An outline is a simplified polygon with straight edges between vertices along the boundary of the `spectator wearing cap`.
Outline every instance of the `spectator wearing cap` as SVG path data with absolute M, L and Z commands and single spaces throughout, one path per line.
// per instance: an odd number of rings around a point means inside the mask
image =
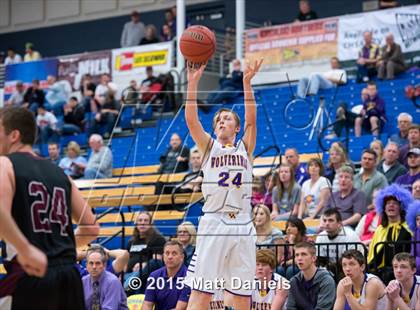
M 154 25 L 150 24 L 146 26 L 146 30 L 144 38 L 141 39 L 140 44 L 141 45 L 157 43 L 159 42 L 159 40 L 156 27 Z
M 417 124 L 413 124 L 409 127 L 408 131 L 408 135 L 407 138 L 409 143 L 405 145 L 400 148 L 400 152 L 399 161 L 408 168 L 408 151 L 414 148 L 420 148 L 420 126 Z
M 19 107 L 23 105 L 24 101 L 24 92 L 25 92 L 23 83 L 20 81 L 19 80 L 16 84 L 16 89 L 11 96 L 6 102 L 6 106 Z
M 22 57 L 18 54 L 17 54 L 13 48 L 8 48 L 7 52 L 7 56 L 4 62 L 5 65 L 8 65 L 20 63 L 22 62 Z
M 420 180 L 420 148 L 411 148 L 407 155 L 407 161 L 409 169 L 409 171 L 405 174 L 396 179 L 395 183 L 400 185 L 400 186 L 405 188 L 411 192 L 412 190 L 413 184 L 418 180 Z
M 399 146 L 402 146 L 408 143 L 408 138 L 407 140 L 408 135 L 408 131 L 411 125 L 412 125 L 412 121 L 413 119 L 411 115 L 405 112 L 399 114 L 397 119 L 399 132 L 394 134 L 390 136 L 390 141 L 396 142 Z
M 25 49 L 24 62 L 34 61 L 36 60 L 40 60 L 42 57 L 40 53 L 38 51 L 34 50 L 34 45 L 31 43 L 26 43 L 25 45 Z
M 411 193 L 396 184 L 392 184 L 379 192 L 375 204 L 378 213 L 383 220 L 375 232 L 369 248 L 367 261 L 370 266 L 376 269 L 386 284 L 393 278 L 392 259 L 395 254 L 402 252 L 410 252 L 410 244 L 404 243 L 412 240 L 412 233 L 406 221 L 406 214 L 408 207 L 412 201 Z M 389 244 L 384 242 L 392 242 Z
M 302 0 L 300 1 L 299 2 L 299 13 L 297 16 L 295 21 L 306 21 L 313 20 L 318 18 L 317 13 L 312 10 L 311 9 L 310 4 L 308 0 Z
M 377 169 L 380 173 L 384 174 L 387 179 L 388 183 L 389 184 L 393 183 L 398 177 L 406 173 L 407 169 L 398 161 L 399 151 L 399 145 L 394 142 L 389 142 L 385 148 L 383 158 L 379 164 L 378 163 Z
M 121 37 L 121 47 L 126 47 L 137 46 L 144 37 L 146 32 L 144 24 L 140 21 L 140 16 L 139 12 L 135 11 L 134 10 L 131 14 L 131 21 L 126 23 L 124 26 L 123 31 Z

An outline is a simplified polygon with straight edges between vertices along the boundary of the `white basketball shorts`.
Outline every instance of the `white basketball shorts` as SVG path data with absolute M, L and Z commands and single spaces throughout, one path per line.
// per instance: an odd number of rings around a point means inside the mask
M 200 220 L 197 235 L 197 240 L 196 249 L 190 264 L 185 281 L 185 284 L 195 290 L 213 294 L 217 290 L 223 289 L 236 295 L 251 296 L 253 290 L 246 287 L 247 283 L 252 283 L 255 277 L 256 265 L 256 232 L 250 215 L 246 214 L 222 213 L 207 213 Z

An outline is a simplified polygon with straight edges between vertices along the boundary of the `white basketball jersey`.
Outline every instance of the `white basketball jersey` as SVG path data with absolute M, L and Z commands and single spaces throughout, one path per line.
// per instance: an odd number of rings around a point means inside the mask
M 249 160 L 246 149 L 242 140 L 238 141 L 237 146 L 223 146 L 217 140 L 213 140 L 213 145 L 202 169 L 204 175 L 202 187 L 202 190 L 205 201 L 203 212 L 207 213 L 222 212 L 228 212 L 251 213 L 252 177 L 252 164 Z
M 257 290 L 253 290 L 251 298 L 251 302 L 252 304 L 251 309 L 254 310 L 269 310 L 271 309 L 271 305 L 275 296 L 277 290 L 273 289 L 261 290 L 255 289 Z M 282 279 L 282 278 L 279 274 L 275 273 L 273 273 L 272 280 L 273 280 L 277 283 L 281 283 Z M 276 286 L 279 287 L 281 286 Z
M 414 287 L 412 291 L 412 295 L 410 297 L 410 301 L 408 304 L 408 306 L 409 308 L 414 310 L 415 309 L 418 297 L 417 295 L 417 291 L 419 287 L 420 283 L 420 276 L 416 275 L 415 278 Z
M 211 299 L 208 310 L 223 310 L 225 309 L 224 304 L 224 291 L 222 290 L 216 290 Z
M 361 295 L 358 301 L 360 303 L 359 304 L 363 305 L 365 303 L 366 297 L 366 288 L 367 284 L 371 279 L 375 278 L 381 281 L 382 282 L 378 277 L 372 274 L 367 273 L 366 275 L 366 279 L 364 283 L 361 291 Z M 386 309 L 387 305 L 387 298 L 385 293 L 383 296 L 379 298 L 377 302 L 376 309 L 379 310 Z

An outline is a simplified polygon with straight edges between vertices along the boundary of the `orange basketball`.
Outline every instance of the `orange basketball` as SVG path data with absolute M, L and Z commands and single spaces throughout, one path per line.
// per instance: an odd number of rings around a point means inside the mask
M 180 40 L 180 50 L 184 57 L 189 61 L 195 63 L 205 63 L 211 58 L 214 53 L 216 49 L 216 39 L 214 34 L 211 30 L 204 26 L 195 25 L 186 29 L 183 33 Z

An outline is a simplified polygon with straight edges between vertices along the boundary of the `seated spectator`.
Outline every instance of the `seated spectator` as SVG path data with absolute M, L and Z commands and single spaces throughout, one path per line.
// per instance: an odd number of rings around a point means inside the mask
M 124 96 L 124 103 L 127 104 L 134 105 L 138 103 L 139 97 L 139 93 L 137 84 L 136 80 L 131 80 L 129 85 L 127 89 L 123 92 L 127 92 L 126 93 Z
M 82 104 L 79 104 L 76 97 L 71 97 L 66 105 L 63 106 L 64 112 L 64 123 L 61 130 L 62 135 L 70 135 L 82 133 L 84 129 L 85 110 Z
M 140 41 L 140 45 L 151 44 L 160 42 L 159 41 L 159 39 L 157 35 L 157 30 L 155 26 L 151 24 L 150 24 L 146 26 L 145 35 Z
M 317 13 L 312 10 L 311 9 L 310 5 L 309 0 L 300 0 L 299 3 L 299 13 L 297 16 L 295 21 L 306 21 L 313 20 L 318 18 Z
M 416 274 L 420 276 L 420 243 L 417 242 L 420 241 L 420 200 L 415 200 L 409 205 L 408 209 L 406 219 L 407 217 L 407 223 L 410 229 L 413 234 L 412 241 L 413 241 L 413 245 L 411 249 L 411 255 L 415 256 L 417 270 Z
M 96 134 L 92 134 L 89 139 L 89 145 L 92 151 L 89 158 L 87 163 L 84 167 L 80 162 L 79 164 L 80 168 L 84 170 L 84 179 L 91 179 L 112 178 L 112 152 L 108 147 L 103 145 L 103 140 L 101 136 Z
M 98 252 L 102 254 L 106 259 L 106 263 L 105 270 L 117 276 L 117 277 L 124 271 L 127 266 L 129 255 L 128 251 L 123 249 L 115 249 L 111 250 L 107 249 L 99 244 L 91 244 L 90 247 L 85 250 L 77 250 L 77 259 L 79 262 L 86 259 L 90 252 Z M 79 263 L 77 266 L 82 277 L 88 275 L 88 270 Z
M 177 229 L 177 240 L 183 247 L 185 257 L 184 262 L 185 266 L 189 266 L 190 263 L 192 258 L 195 251 L 196 238 L 197 232 L 195 227 L 191 222 L 187 221 L 180 224 Z
M 412 200 L 411 195 L 408 191 L 402 188 L 397 185 L 393 184 L 380 191 L 375 202 L 377 213 L 381 216 L 382 220 L 381 224 L 375 232 L 369 248 L 367 261 L 370 267 L 374 269 L 381 277 L 386 284 L 393 278 L 391 268 L 392 258 L 394 254 L 402 252 L 410 252 L 411 245 L 402 243 L 405 241 L 411 241 L 412 234 L 406 222 L 406 215 L 407 209 Z M 383 242 L 391 242 L 391 244 L 386 244 Z M 402 242 L 401 245 L 397 242 Z
M 404 90 L 405 92 L 405 96 L 409 99 L 416 105 L 417 105 L 417 100 L 420 96 L 420 83 L 416 83 L 418 84 L 412 85 L 410 84 L 406 86 Z M 417 78 L 419 77 L 418 75 Z
M 146 30 L 144 25 L 140 20 L 140 16 L 139 12 L 135 11 L 134 10 L 131 14 L 131 21 L 126 23 L 125 24 L 121 35 L 121 39 L 120 41 L 121 47 L 128 47 L 135 46 L 139 45 L 140 41 L 144 38 Z
M 146 68 L 146 79 L 144 79 L 141 83 L 140 87 L 141 99 L 141 103 L 144 104 L 155 104 L 157 101 L 159 91 L 162 89 L 162 85 L 158 79 L 158 78 L 154 76 L 153 69 L 153 67 L 149 66 L 147 67 Z
M 348 158 L 345 149 L 340 144 L 334 143 L 336 144 L 332 144 L 329 150 L 329 156 L 328 160 L 327 169 L 325 173 L 325 177 L 329 180 L 332 185 L 332 191 L 335 192 L 339 190 L 339 180 L 338 171 L 344 164 L 352 168 L 354 167 Z
M 408 163 L 408 152 L 413 149 L 416 148 L 420 148 L 420 126 L 417 124 L 413 124 L 409 127 L 408 134 L 408 144 L 405 145 L 400 148 L 400 152 L 399 161 L 408 168 L 409 168 Z
M 359 83 L 363 82 L 367 82 L 376 76 L 377 74 L 376 66 L 378 62 L 380 55 L 380 50 L 379 46 L 373 43 L 372 32 L 368 31 L 363 32 L 364 44 L 359 53 L 357 61 L 357 82 Z
M 66 80 L 57 81 L 56 76 L 48 75 L 47 79 L 48 87 L 46 90 L 46 96 L 45 98 L 49 104 L 50 108 L 56 116 L 62 115 L 63 111 L 63 107 L 68 100 L 71 92 L 71 87 L 68 81 Z
M 202 160 L 202 156 L 198 150 L 194 150 L 191 154 L 190 159 L 190 171 L 184 178 L 182 182 L 187 182 L 180 188 L 175 192 L 180 193 L 186 193 L 201 192 L 201 187 L 203 179 L 203 173 L 201 172 Z
M 343 253 L 341 257 L 341 264 L 345 277 L 338 282 L 337 291 L 337 298 L 334 305 L 334 310 L 357 309 L 386 309 L 387 303 L 387 297 L 385 291 L 385 285 L 378 277 L 365 271 L 366 267 L 364 255 L 360 251 L 354 250 L 348 250 Z
M 162 309 L 187 309 L 187 306 L 191 290 L 188 286 L 178 284 L 182 283 L 187 273 L 187 267 L 183 264 L 184 260 L 184 254 L 182 245 L 176 241 L 169 241 L 165 243 L 163 251 L 163 258 L 165 265 L 151 273 L 147 281 L 147 288 L 145 292 L 145 296 L 142 307 L 142 310 Z M 163 282 L 163 287 L 159 287 L 155 284 Z
M 278 169 L 278 174 L 274 175 L 279 179 L 274 183 L 278 184 L 273 188 L 272 195 L 272 200 L 273 204 L 272 207 L 271 218 L 277 220 L 283 220 L 289 218 L 292 214 L 297 215 L 301 198 L 301 188 L 299 184 L 295 181 L 294 170 L 290 165 L 286 164 L 282 164 Z
M 4 62 L 5 65 L 8 65 L 20 63 L 22 62 L 22 57 L 18 54 L 17 54 L 13 48 L 8 48 L 7 52 L 7 56 Z
M 286 235 L 280 244 L 284 244 L 284 251 L 280 254 L 285 254 L 279 257 L 279 266 L 276 271 L 290 280 L 293 276 L 299 272 L 299 270 L 295 264 L 294 253 L 294 245 L 299 243 L 303 241 L 307 241 L 306 231 L 306 227 L 303 221 L 295 216 L 291 216 L 291 217 L 287 219 L 286 226 Z
M 294 148 L 287 148 L 284 155 L 286 161 L 294 170 L 294 174 L 296 182 L 301 186 L 302 186 L 305 181 L 309 179 L 309 175 L 307 171 L 307 165 L 304 163 L 300 163 L 298 150 Z
M 355 121 L 355 136 L 360 138 L 362 131 L 362 125 L 364 129 L 369 131 L 376 137 L 378 136 L 384 125 L 387 120 L 386 116 L 385 107 L 385 102 L 378 96 L 377 85 L 372 81 L 369 82 L 367 87 L 369 95 L 367 99 L 363 103 L 363 108 L 358 116 Z
M 117 90 L 117 86 L 111 80 L 111 76 L 107 73 L 106 73 L 101 76 L 100 84 L 96 86 L 94 96 L 94 102 L 96 103 L 91 106 L 91 112 L 96 113 L 98 104 L 99 105 L 103 105 L 105 103 L 108 93 L 113 92 L 114 94 Z
M 48 148 L 49 160 L 58 166 L 61 159 L 60 156 L 60 148 L 58 143 L 56 142 L 52 142 L 48 143 Z
M 16 84 L 16 89 L 11 96 L 6 102 L 5 105 L 7 106 L 18 107 L 23 106 L 24 102 L 24 99 L 25 91 L 23 83 L 20 81 L 19 80 Z
M 171 41 L 174 37 L 174 35 L 172 33 L 171 28 L 168 24 L 164 24 L 162 27 L 161 36 L 161 40 L 162 42 L 166 42 Z
M 150 273 L 155 270 L 163 266 L 162 260 L 163 248 L 166 241 L 165 239 L 152 222 L 152 215 L 148 212 L 142 211 L 136 216 L 135 225 L 132 238 L 128 242 L 127 248 L 130 254 L 129 262 L 128 262 L 125 279 L 127 284 L 129 283 L 129 279 L 134 276 L 140 277 L 143 285 L 139 290 L 144 292 L 146 281 Z
M 377 171 L 376 166 L 376 154 L 373 150 L 367 149 L 363 151 L 361 161 L 361 166 L 364 171 L 359 173 L 354 176 L 354 188 L 361 191 L 365 194 L 367 200 L 367 204 L 370 204 L 372 201 L 372 194 L 374 189 L 381 189 L 387 186 L 388 184 L 386 177 L 381 173 Z
M 381 222 L 381 219 L 379 215 L 376 211 L 374 201 L 376 200 L 377 194 L 379 191 L 378 189 L 374 189 L 372 196 L 372 203 L 367 206 L 368 213 L 362 216 L 361 220 L 360 220 L 355 229 L 356 233 L 364 245 L 369 246 L 374 234 Z
M 374 140 L 370 143 L 369 148 L 375 152 L 377 157 L 376 161 L 376 165 L 379 165 L 383 158 L 384 148 L 383 142 L 382 144 L 381 140 L 375 139 L 377 140 Z
M 362 105 L 356 105 L 350 110 L 345 102 L 341 102 L 338 107 L 336 111 L 336 116 L 335 121 L 333 127 L 333 134 L 326 136 L 327 140 L 336 137 L 341 137 L 343 128 L 345 128 L 347 133 L 349 132 L 349 129 L 355 127 L 355 121 L 359 113 L 355 113 L 360 106 L 361 109 Z M 367 88 L 363 88 L 361 92 L 361 101 L 362 103 L 366 101 L 368 97 L 368 92 Z
M 25 45 L 25 49 L 24 62 L 39 60 L 42 58 L 40 53 L 38 51 L 34 50 L 34 45 L 31 43 L 26 43 Z
M 33 80 L 32 83 L 31 87 L 29 87 L 26 91 L 24 95 L 24 102 L 23 107 L 27 108 L 35 114 L 36 114 L 38 107 L 44 105 L 45 97 L 45 95 L 42 89 L 40 89 L 40 84 L 39 80 Z
M 401 48 L 399 44 L 395 43 L 393 34 L 389 33 L 385 38 L 386 45 L 381 48 L 381 55 L 377 63 L 378 71 L 378 79 L 385 79 L 389 80 L 394 79 L 395 75 L 397 75 L 405 71 L 406 67 L 403 54 Z
M 73 141 L 70 141 L 67 146 L 67 156 L 61 159 L 59 163 L 59 167 L 63 169 L 65 174 L 69 176 L 73 179 L 77 179 L 83 177 L 83 168 L 87 163 L 86 159 L 82 156 L 80 156 L 80 147 L 78 143 Z
M 359 237 L 352 228 L 343 225 L 341 214 L 337 208 L 332 208 L 325 210 L 322 216 L 322 226 L 324 229 L 317 237 L 315 243 L 319 244 L 318 255 L 318 259 L 323 258 L 323 262 L 327 264 L 339 262 L 339 259 L 344 252 L 350 249 L 358 249 L 363 251 L 363 246 L 359 244 L 361 241 Z
M 299 310 L 308 309 L 332 309 L 335 301 L 336 293 L 335 281 L 329 272 L 323 269 L 317 268 L 316 264 L 317 258 L 315 245 L 308 242 L 302 242 L 295 245 L 295 260 L 300 271 L 299 273 L 290 279 L 290 288 L 287 303 L 287 309 L 295 309 Z
M 311 158 L 308 162 L 308 168 L 310 179 L 304 182 L 302 186 L 302 191 L 301 200 L 299 208 L 298 217 L 301 218 L 308 217 L 313 219 L 319 217 L 327 203 L 330 196 L 330 191 L 331 185 L 329 181 L 323 176 L 324 170 L 322 161 L 318 158 Z
M 182 145 L 182 140 L 178 134 L 174 133 L 171 137 L 170 141 L 170 145 L 166 151 L 160 157 L 160 162 L 161 164 L 158 172 L 162 174 L 175 173 L 183 172 L 188 170 L 188 165 L 190 153 L 189 149 L 186 145 Z
M 408 190 L 411 192 L 415 181 L 420 180 L 420 148 L 413 148 L 407 153 L 409 171 L 405 174 L 401 176 L 396 179 L 395 183 Z
M 408 253 L 403 252 L 395 255 L 392 262 L 393 273 L 396 279 L 391 281 L 386 288 L 386 292 L 388 300 L 388 309 L 399 309 L 403 310 L 418 309 L 420 308 L 420 298 L 418 298 L 420 291 L 420 276 L 416 275 L 416 263 L 415 258 Z
M 54 114 L 46 110 L 44 106 L 39 106 L 37 110 L 38 112 L 36 119 L 39 135 L 38 139 L 38 143 L 44 144 L 48 143 L 50 139 L 56 141 L 54 140 L 58 140 L 58 134 L 57 119 Z
M 81 102 L 85 110 L 85 112 L 91 112 L 92 108 L 95 104 L 93 99 L 95 95 L 96 88 L 96 84 L 94 82 L 93 84 L 92 76 L 89 74 L 85 74 L 82 78 L 80 88 L 81 98 L 82 98 Z
M 320 88 L 321 89 L 328 89 L 338 85 L 347 83 L 347 76 L 346 71 L 342 69 L 339 61 L 337 57 L 332 57 L 330 61 L 331 66 L 331 70 L 321 73 L 313 73 L 308 77 L 304 77 L 300 79 L 298 84 L 297 91 L 297 96 L 300 98 L 304 98 L 307 96 L 317 95 Z
M 386 178 L 389 184 L 393 183 L 399 176 L 406 174 L 407 170 L 403 165 L 399 163 L 398 159 L 399 155 L 399 145 L 394 142 L 389 142 L 384 150 L 384 159 L 378 164 L 377 168 L 378 172 L 382 173 Z
M 419 200 L 420 200 L 420 179 L 418 179 L 413 183 L 412 190 L 412 194 L 414 199 Z
M 84 294 L 86 309 L 113 309 L 117 310 L 128 309 L 127 304 L 127 298 L 119 279 L 113 274 L 105 270 L 107 258 L 103 251 L 93 250 L 88 252 L 86 259 L 87 261 L 87 269 L 89 274 L 82 278 Z
M 251 309 L 282 309 L 286 302 L 288 294 L 288 289 L 285 288 L 286 280 L 280 275 L 274 272 L 276 265 L 276 260 L 274 252 L 270 249 L 258 249 L 256 255 L 256 275 L 255 277 L 259 287 L 252 289 L 251 302 Z
M 268 207 L 262 204 L 255 206 L 253 210 L 254 218 L 253 220 L 257 235 L 257 240 L 256 245 L 266 245 L 276 243 L 276 244 L 280 243 L 283 234 L 278 228 L 272 227 L 272 224 L 270 215 L 270 211 Z
M 108 139 L 111 135 L 113 130 L 119 113 L 120 107 L 119 102 L 115 99 L 115 95 L 114 91 L 109 91 L 106 95 L 103 101 L 99 102 L 96 107 L 96 111 L 93 118 L 90 130 L 91 133 L 98 133 L 102 134 L 104 138 Z
M 219 88 L 215 90 L 210 92 L 207 98 L 207 104 L 219 104 L 223 103 L 228 102 L 239 96 L 243 93 L 243 72 L 241 66 L 241 61 L 237 59 L 232 61 L 233 70 L 230 75 L 219 80 Z
M 353 179 L 354 173 L 352 168 L 348 166 L 342 166 L 338 171 L 339 186 L 338 190 L 333 192 L 327 204 L 327 208 L 336 208 L 340 213 L 342 220 L 342 226 L 348 226 L 355 227 L 363 216 L 367 213 L 366 206 L 366 197 L 364 193 L 354 188 L 353 183 Z
M 399 114 L 397 119 L 399 132 L 394 134 L 390 136 L 390 141 L 397 143 L 400 147 L 408 143 L 408 138 L 407 140 L 408 134 L 408 130 L 412 124 L 413 119 L 411 115 L 407 113 L 404 112 Z
M 253 181 L 252 187 L 252 191 L 251 206 L 255 206 L 259 204 L 263 204 L 267 206 L 271 213 L 272 207 L 272 198 L 266 186 L 265 178 L 263 177 L 254 176 Z

